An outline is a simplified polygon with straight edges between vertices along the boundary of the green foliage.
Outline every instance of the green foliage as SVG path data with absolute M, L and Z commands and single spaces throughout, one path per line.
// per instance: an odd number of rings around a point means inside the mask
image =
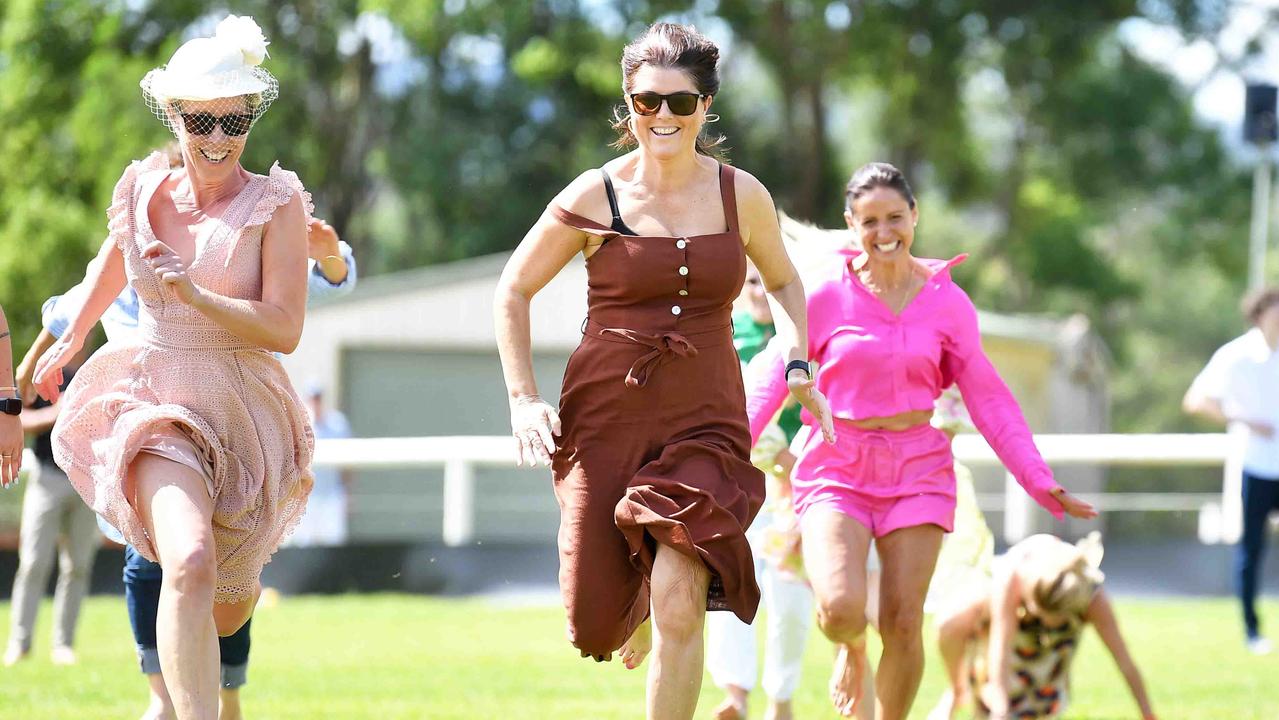
M 994 0 L 744 0 L 694 1 L 499 0 L 235 0 L 212 6 L 190 0 L 135 2 L 9 0 L 0 7 L 0 148 L 9 161 L 0 177 L 0 293 L 21 349 L 34 336 L 40 302 L 74 282 L 104 235 L 103 211 L 123 165 L 170 138 L 142 105 L 136 82 L 194 33 L 207 33 L 225 11 L 254 15 L 272 42 L 267 67 L 280 79 L 282 95 L 251 137 L 244 165 L 262 173 L 275 161 L 299 172 L 324 216 L 353 244 L 367 274 L 511 249 L 559 188 L 612 155 L 610 120 L 620 101 L 619 53 L 622 45 L 656 18 L 694 22 L 723 46 L 725 83 L 715 105 L 735 163 L 762 178 L 783 210 L 825 225 L 842 224 L 842 183 L 856 166 L 875 158 L 906 168 L 922 199 L 921 251 L 973 254 L 956 273 L 980 305 L 997 310 L 1087 313 L 1111 344 L 1118 360 L 1115 425 L 1121 430 L 1184 425 L 1173 401 L 1143 402 L 1147 392 L 1178 393 L 1211 343 L 1237 331 L 1232 298 L 1242 290 L 1249 195 L 1247 176 L 1224 151 L 1216 134 L 1196 123 L 1187 94 L 1171 76 L 1124 48 L 1116 29 L 1128 18 L 1143 18 L 1212 41 L 1229 19 L 1228 4 L 1198 0 L 1102 0 L 1086 3 L 1011 3 Z M 1168 373 L 1150 373 L 1142 362 L 1170 362 Z

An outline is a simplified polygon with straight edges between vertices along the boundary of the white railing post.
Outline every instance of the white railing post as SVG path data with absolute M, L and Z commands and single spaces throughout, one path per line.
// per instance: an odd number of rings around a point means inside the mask
M 1003 533 L 1005 542 L 1011 545 L 1029 536 L 1031 527 L 1034 504 L 1032 500 L 1020 485 L 1011 473 L 1005 473 L 1004 504 L 1004 529 Z
M 474 537 L 474 466 L 470 461 L 463 459 L 448 459 L 444 465 L 443 508 L 443 538 L 446 545 L 454 547 L 470 544 Z

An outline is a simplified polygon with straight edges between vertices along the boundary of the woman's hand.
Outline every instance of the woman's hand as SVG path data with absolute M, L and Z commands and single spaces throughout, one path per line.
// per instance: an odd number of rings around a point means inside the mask
M 342 283 L 347 277 L 348 269 L 345 259 L 341 256 L 340 239 L 335 229 L 323 220 L 314 217 L 308 224 L 308 257 L 314 260 L 327 281 L 335 285 Z
M 531 468 L 539 462 L 548 466 L 556 449 L 554 437 L 561 433 L 561 422 L 555 409 L 538 395 L 523 395 L 511 401 L 511 421 L 514 435 L 518 442 L 517 465 L 523 466 L 526 461 Z
M 157 279 L 172 291 L 177 298 L 184 303 L 192 304 L 200 291 L 187 274 L 187 268 L 178 255 L 164 243 L 157 240 L 144 247 L 141 254 L 151 268 Z
M 1098 517 L 1098 512 L 1094 506 L 1073 496 L 1060 485 L 1049 491 L 1061 505 L 1065 513 L 1073 517 L 1081 519 L 1092 519 Z
M 829 403 L 825 397 L 816 387 L 816 378 L 807 376 L 801 369 L 795 369 L 787 374 L 787 382 L 790 392 L 818 422 L 822 431 L 825 442 L 832 444 L 836 441 L 836 434 L 834 429 L 832 412 Z
M 6 487 L 17 481 L 22 464 L 24 444 L 24 437 L 20 416 L 3 414 L 0 418 L 0 487 Z
M 58 400 L 64 378 L 62 370 L 81 349 L 83 342 L 75 333 L 67 332 L 41 355 L 35 366 L 33 381 L 35 391 L 52 403 Z

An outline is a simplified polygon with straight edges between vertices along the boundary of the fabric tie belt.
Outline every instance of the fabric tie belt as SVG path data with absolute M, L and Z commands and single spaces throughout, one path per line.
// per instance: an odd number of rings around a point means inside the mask
M 625 379 L 625 385 L 630 388 L 641 388 L 645 386 L 653 371 L 665 361 L 676 357 L 691 358 L 698 356 L 698 349 L 685 334 L 673 331 L 647 333 L 627 328 L 607 327 L 588 319 L 583 329 L 584 333 L 604 340 L 629 342 L 651 348 L 649 352 L 637 359 L 630 368 Z M 687 333 L 694 338 L 710 338 L 717 335 L 731 341 L 731 324 L 716 328 Z M 703 343 L 703 347 L 718 343 Z

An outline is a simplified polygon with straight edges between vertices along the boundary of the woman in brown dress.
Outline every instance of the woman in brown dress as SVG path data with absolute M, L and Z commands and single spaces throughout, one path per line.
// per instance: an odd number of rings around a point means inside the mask
M 496 296 L 496 328 L 522 461 L 551 463 L 560 508 L 560 585 L 568 615 L 568 637 L 583 655 L 606 661 L 617 650 L 628 668 L 637 667 L 651 647 L 647 618 L 652 614 L 656 654 L 648 674 L 648 718 L 692 718 L 702 678 L 702 629 L 706 609 L 729 609 L 749 623 L 760 598 L 744 533 L 764 498 L 763 476 L 750 464 L 743 386 L 730 326 L 731 304 L 743 285 L 747 255 L 757 266 L 775 304 L 777 335 L 801 367 L 789 369 L 789 386 L 813 415 L 829 419 L 821 396 L 813 389 L 797 338 L 806 337 L 804 290 L 783 248 L 772 198 L 755 177 L 716 162 L 699 136 L 718 86 L 718 47 L 688 27 L 658 23 L 624 50 L 622 64 L 628 114 L 617 122 L 624 143 L 637 149 L 579 177 L 558 195 L 518 247 L 503 273 Z M 559 413 L 537 395 L 530 354 L 529 300 L 580 251 L 587 258 L 589 314 L 581 344 L 568 362 Z

